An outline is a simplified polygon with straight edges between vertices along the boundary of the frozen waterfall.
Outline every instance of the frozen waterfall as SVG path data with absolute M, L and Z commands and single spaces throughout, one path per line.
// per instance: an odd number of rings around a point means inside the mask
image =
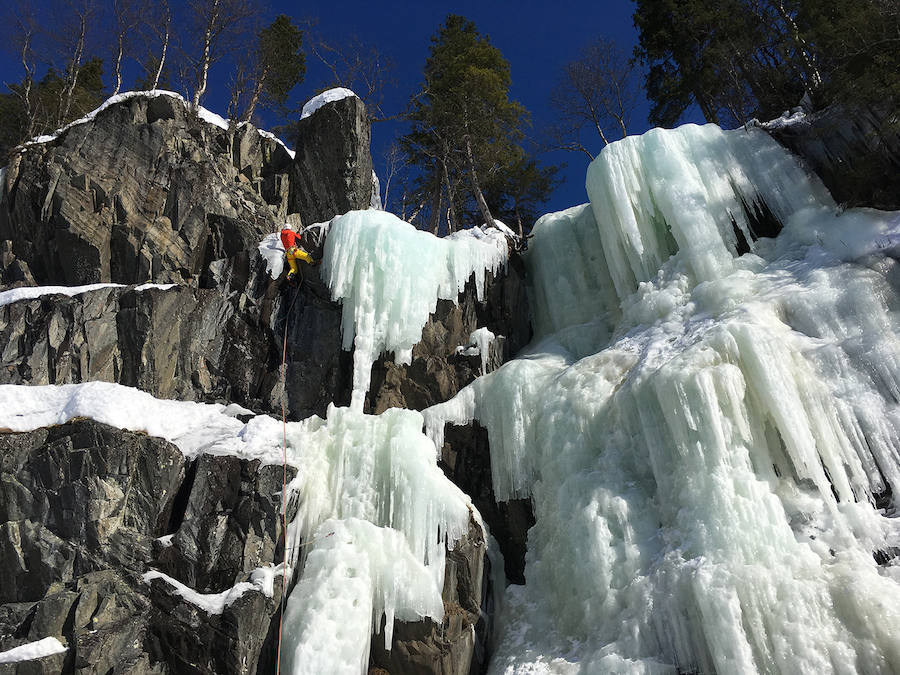
M 524 586 L 510 586 L 504 596 L 493 673 L 900 673 L 900 533 L 890 497 L 900 492 L 900 268 L 900 215 L 869 210 L 840 211 L 817 180 L 760 129 L 730 131 L 689 125 L 673 131 L 656 130 L 612 144 L 591 164 L 586 180 L 590 202 L 539 220 L 528 257 L 536 339 L 516 358 L 462 390 L 456 398 L 420 413 L 392 409 L 376 417 L 361 414 L 373 362 L 384 351 L 406 362 L 439 298 L 454 299 L 473 273 L 480 294 L 485 273 L 506 263 L 507 244 L 500 234 L 479 230 L 440 241 L 383 212 L 353 212 L 332 221 L 323 269 L 333 297 L 343 302 L 344 347 L 354 349 L 353 405 L 289 427 L 289 457 L 301 470 L 293 485 L 301 503 L 291 538 L 306 545 L 304 570 L 285 612 L 285 664 L 290 672 L 364 672 L 371 631 L 385 615 L 389 644 L 392 619 L 440 618 L 444 544 L 460 537 L 477 512 L 435 466 L 445 424 L 477 420 L 489 430 L 494 492 L 501 499 L 531 497 L 537 522 L 529 532 Z
M 891 559 L 900 543 L 900 529 L 887 499 L 900 491 L 900 269 L 900 214 L 867 210 L 839 211 L 822 186 L 764 132 L 689 125 L 673 131 L 656 130 L 612 144 L 591 164 L 586 181 L 591 204 L 544 216 L 537 225 L 528 259 L 537 339 L 519 357 L 474 383 L 455 399 L 425 412 L 431 435 L 440 441 L 444 422 L 477 419 L 489 430 L 495 491 L 502 499 L 531 495 L 537 523 L 529 532 L 525 587 L 509 587 L 493 673 L 900 673 L 900 567 Z M 776 238 L 758 237 L 760 213 L 784 226 Z

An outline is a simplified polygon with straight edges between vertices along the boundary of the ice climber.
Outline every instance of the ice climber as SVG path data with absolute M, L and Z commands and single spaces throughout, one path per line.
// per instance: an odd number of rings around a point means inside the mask
M 302 233 L 295 232 L 291 224 L 285 223 L 281 231 L 280 236 L 290 269 L 287 276 L 287 281 L 294 281 L 298 275 L 298 265 L 297 260 L 301 260 L 312 265 L 318 264 L 309 253 L 302 247 Z

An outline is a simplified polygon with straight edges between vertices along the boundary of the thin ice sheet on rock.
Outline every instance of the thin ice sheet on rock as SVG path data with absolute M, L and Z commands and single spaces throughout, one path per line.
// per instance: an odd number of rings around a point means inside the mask
M 420 341 L 422 329 L 440 299 L 457 300 L 468 279 L 474 275 L 477 297 L 482 300 L 486 274 L 496 272 L 507 260 L 508 249 L 506 237 L 498 230 L 476 228 L 440 238 L 416 229 L 390 213 L 374 211 L 356 211 L 333 219 L 324 250 L 323 274 L 334 299 L 342 302 L 343 349 L 354 349 L 354 364 L 352 406 L 360 411 L 370 380 L 372 364 L 382 352 L 393 351 L 397 363 L 410 363 L 413 345 Z
M 900 545 L 899 523 L 874 507 L 875 502 L 900 489 L 900 270 L 894 257 L 900 224 L 896 214 L 859 210 L 838 214 L 820 185 L 766 137 L 754 132 L 688 127 L 611 144 L 589 169 L 592 219 L 581 208 L 546 217 L 537 227 L 528 260 L 540 338 L 519 357 L 461 391 L 457 398 L 424 412 L 431 436 L 439 439 L 444 423 L 477 419 L 488 429 L 495 492 L 500 499 L 531 496 L 537 522 L 529 532 L 525 588 L 510 592 L 492 673 L 624 672 L 888 673 L 900 670 L 900 565 L 877 565 Z M 754 252 L 736 256 L 734 228 L 748 226 L 741 202 L 764 204 L 785 226 L 776 240 L 747 238 Z M 617 296 L 597 296 L 611 281 Z

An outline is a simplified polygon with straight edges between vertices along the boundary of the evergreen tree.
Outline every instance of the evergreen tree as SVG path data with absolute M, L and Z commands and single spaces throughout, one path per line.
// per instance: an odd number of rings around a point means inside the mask
M 451 232 L 467 222 L 494 224 L 492 209 L 500 209 L 503 202 L 517 194 L 542 201 L 551 187 L 550 181 L 532 183 L 531 191 L 543 187 L 541 194 L 532 194 L 526 189 L 513 189 L 510 182 L 516 174 L 512 170 L 522 158 L 522 128 L 529 118 L 522 105 L 509 99 L 510 75 L 509 64 L 486 36 L 481 36 L 472 22 L 460 16 L 449 15 L 434 37 L 424 71 L 425 79 L 422 89 L 411 101 L 411 131 L 401 139 L 401 145 L 409 160 L 420 172 L 415 188 L 416 213 L 430 212 L 429 228 L 436 232 L 444 223 Z M 519 171 L 520 180 L 532 179 L 534 172 Z
M 303 35 L 301 29 L 294 25 L 286 15 L 279 15 L 268 27 L 260 31 L 248 77 L 244 78 L 246 66 L 241 69 L 236 80 L 237 84 L 232 97 L 235 109 L 245 94 L 248 99 L 240 116 L 240 120 L 249 121 L 255 109 L 260 103 L 279 106 L 283 106 L 286 102 L 290 91 L 303 80 L 306 71 L 305 56 L 301 50 Z
M 30 97 L 34 117 L 30 121 L 21 94 L 28 81 L 8 85 L 9 93 L 0 94 L 0 157 L 6 157 L 12 149 L 29 138 L 31 134 L 37 135 L 51 132 L 58 128 L 57 117 L 58 102 L 68 86 L 66 77 L 51 67 L 39 82 L 32 84 Z M 72 93 L 68 116 L 61 121 L 63 125 L 81 117 L 98 107 L 104 99 L 102 78 L 103 74 L 102 59 L 93 58 L 86 61 L 78 70 L 77 81 Z
M 696 104 L 707 120 L 726 125 L 740 124 L 752 117 L 769 119 L 805 100 L 815 107 L 844 103 L 898 99 L 898 73 L 900 69 L 900 10 L 895 0 L 862 0 L 850 4 L 841 0 L 720 0 L 714 4 L 699 0 L 636 0 L 635 25 L 640 32 L 636 55 L 648 68 L 644 86 L 652 105 L 650 120 L 665 127 L 675 124 L 692 104 Z

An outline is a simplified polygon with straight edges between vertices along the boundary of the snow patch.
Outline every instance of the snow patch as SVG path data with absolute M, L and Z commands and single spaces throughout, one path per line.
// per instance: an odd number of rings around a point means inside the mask
M 51 134 L 38 136 L 24 143 L 22 147 L 26 147 L 30 145 L 45 143 L 54 140 L 73 127 L 92 121 L 99 113 L 113 105 L 134 98 L 153 98 L 161 96 L 166 96 L 177 99 L 187 105 L 183 97 L 177 93 L 165 90 L 149 90 L 145 91 L 124 92 L 109 98 L 98 107 L 84 116 L 65 125 Z
M 325 104 L 340 100 L 345 98 L 358 96 L 352 90 L 345 88 L 339 87 L 327 90 L 315 96 L 305 103 L 302 109 L 300 120 L 308 117 L 314 113 Z
M 285 253 L 283 243 L 281 242 L 280 233 L 276 232 L 265 236 L 258 246 L 259 253 L 266 263 L 266 269 L 270 277 L 274 279 L 279 278 L 283 271 L 285 262 Z
M 81 294 L 106 288 L 126 288 L 125 284 L 109 283 L 100 283 L 78 286 L 44 286 L 22 287 L 0 292 L 0 306 L 24 300 L 32 300 L 43 296 L 56 295 L 62 295 L 73 297 Z M 143 291 L 152 289 L 167 290 L 173 288 L 177 284 L 159 284 L 148 283 L 134 286 L 134 291 Z
M 241 582 L 220 593 L 206 594 L 198 592 L 175 579 L 159 571 L 150 570 L 141 577 L 148 584 L 155 579 L 161 579 L 173 588 L 173 592 L 187 602 L 199 608 L 209 614 L 217 615 L 222 613 L 225 609 L 247 592 L 253 590 L 260 590 L 256 584 L 249 582 Z
M 27 661 L 38 659 L 51 655 L 67 651 L 67 648 L 56 637 L 47 637 L 40 640 L 30 642 L 8 650 L 0 652 L 0 664 Z

